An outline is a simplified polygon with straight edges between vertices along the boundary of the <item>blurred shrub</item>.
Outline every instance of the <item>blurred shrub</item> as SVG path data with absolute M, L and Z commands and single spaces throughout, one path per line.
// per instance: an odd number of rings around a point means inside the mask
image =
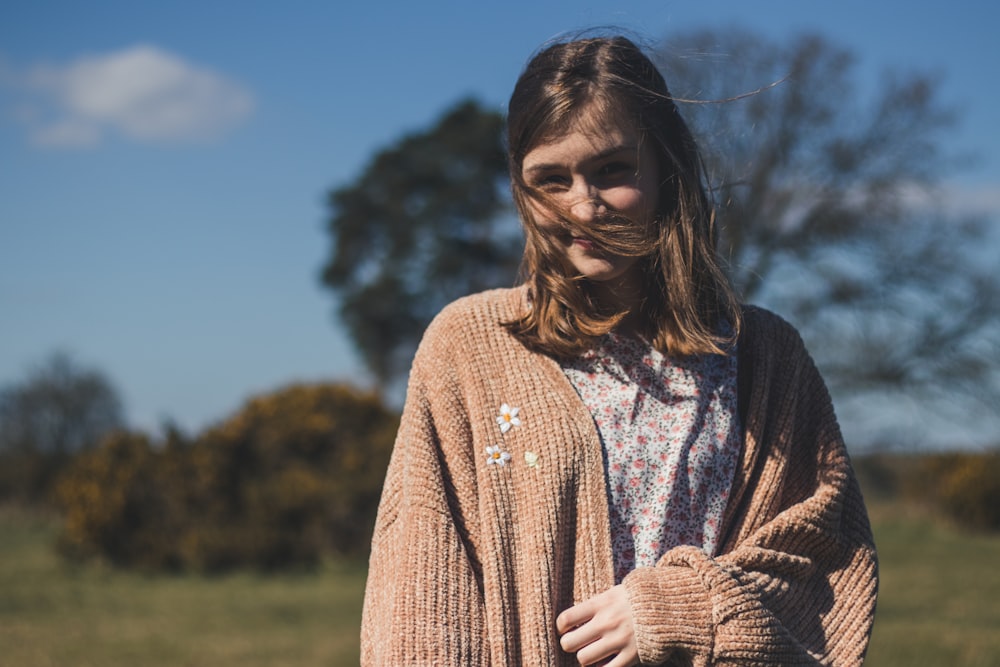
M 202 517 L 198 527 L 188 536 L 187 549 L 200 566 L 211 570 L 245 562 L 264 568 L 313 563 L 324 553 L 360 554 L 367 549 L 382 484 L 398 421 L 375 396 L 337 385 L 295 386 L 254 400 L 230 420 L 204 434 L 193 447 L 192 465 Z
M 1000 530 L 1000 451 L 927 454 L 923 456 L 917 469 L 907 482 L 905 491 L 909 499 L 931 503 L 963 527 L 976 530 Z
M 859 483 L 867 500 L 887 500 L 893 498 L 899 493 L 900 479 L 898 460 L 890 455 L 882 453 L 875 453 L 854 457 L 852 461 Z
M 174 432 L 161 447 L 142 436 L 121 434 L 108 439 L 98 450 L 82 455 L 59 484 L 59 498 L 67 517 L 62 543 L 64 553 L 73 556 L 99 555 L 121 565 L 157 568 L 187 567 L 209 572 L 249 566 L 267 570 L 312 565 L 328 554 L 362 555 L 368 547 L 381 487 L 399 418 L 375 396 L 340 385 L 297 385 L 252 400 L 233 417 L 189 442 Z
M 182 514 L 175 498 L 170 497 L 171 483 L 170 466 L 163 463 L 176 455 L 171 448 L 154 449 L 147 435 L 121 432 L 109 436 L 98 448 L 79 455 L 56 486 L 56 498 L 64 513 L 64 525 L 59 545 L 63 553 L 74 558 L 101 556 L 113 564 L 151 569 L 178 568 L 181 564 L 175 541 L 180 534 Z

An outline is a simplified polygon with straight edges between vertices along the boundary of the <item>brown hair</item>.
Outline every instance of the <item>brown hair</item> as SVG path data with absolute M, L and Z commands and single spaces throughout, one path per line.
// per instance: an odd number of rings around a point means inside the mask
M 566 133 L 585 110 L 635 124 L 641 141 L 651 143 L 658 160 L 660 179 L 658 207 L 650 230 L 636 234 L 636 221 L 611 220 L 586 230 L 586 236 L 609 252 L 639 257 L 644 282 L 637 316 L 639 331 L 665 354 L 725 353 L 740 329 L 739 304 L 720 266 L 715 247 L 714 213 L 703 183 L 704 172 L 695 141 L 677 109 L 661 74 L 638 46 L 623 36 L 586 38 L 550 45 L 532 58 L 518 80 L 508 105 L 507 140 L 513 196 L 527 237 L 520 275 L 529 286 L 532 308 L 506 326 L 529 347 L 557 357 L 573 356 L 592 346 L 596 338 L 614 328 L 628 312 L 610 312 L 596 301 L 587 280 L 577 275 L 549 235 L 540 230 L 534 209 L 551 210 L 565 227 L 573 225 L 572 219 L 524 180 L 523 160 L 531 150 Z

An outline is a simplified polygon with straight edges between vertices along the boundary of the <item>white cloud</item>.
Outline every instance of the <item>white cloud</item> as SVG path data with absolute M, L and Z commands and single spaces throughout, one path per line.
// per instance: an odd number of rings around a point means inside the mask
M 247 89 L 219 74 L 155 47 L 141 45 L 108 54 L 82 57 L 64 66 L 35 66 L 18 77 L 19 89 L 32 97 L 20 106 L 30 106 L 31 113 L 18 113 L 36 144 L 51 147 L 86 147 L 98 145 L 110 132 L 138 141 L 159 142 L 211 139 L 234 127 L 251 113 L 255 101 Z
M 37 145 L 49 147 L 64 148 L 88 148 L 98 145 L 101 140 L 101 129 L 97 124 L 77 118 L 69 118 L 65 120 L 39 126 L 32 130 L 32 139 Z

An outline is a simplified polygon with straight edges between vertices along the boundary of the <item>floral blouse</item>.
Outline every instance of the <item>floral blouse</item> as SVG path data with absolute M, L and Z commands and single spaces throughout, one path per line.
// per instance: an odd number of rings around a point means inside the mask
M 718 547 L 720 523 L 729 495 L 742 442 L 736 395 L 737 360 L 736 354 L 668 358 L 643 341 L 613 333 L 603 337 L 597 348 L 561 366 L 592 415 L 603 445 L 616 578 L 617 583 L 636 567 L 653 566 L 666 551 L 678 545 L 695 545 L 712 555 Z

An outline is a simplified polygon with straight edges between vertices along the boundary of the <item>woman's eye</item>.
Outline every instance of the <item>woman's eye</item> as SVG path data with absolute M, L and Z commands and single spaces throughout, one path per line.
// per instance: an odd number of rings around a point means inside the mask
M 636 170 L 632 164 L 625 162 L 612 162 L 602 166 L 600 170 L 600 174 L 607 176 L 621 176 L 634 174 Z
M 534 187 L 546 191 L 554 191 L 564 189 L 569 186 L 569 181 L 566 177 L 555 174 L 550 174 L 534 180 L 532 184 Z

